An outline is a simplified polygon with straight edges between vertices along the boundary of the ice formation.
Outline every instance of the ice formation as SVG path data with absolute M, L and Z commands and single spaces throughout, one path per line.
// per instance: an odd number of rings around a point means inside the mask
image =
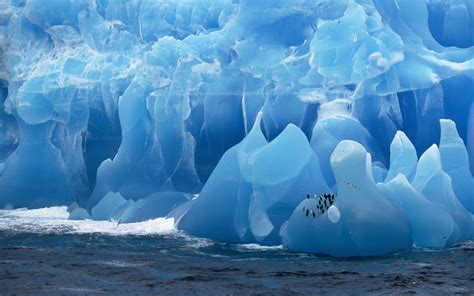
M 118 223 L 140 222 L 161 217 L 173 218 L 177 228 L 194 235 L 234 243 L 282 244 L 289 249 L 338 256 L 363 256 L 380 255 L 417 246 L 438 248 L 474 238 L 474 3 L 469 0 L 444 1 L 382 0 L 186 0 L 182 1 L 62 0 L 0 0 L 0 130 L 0 208 L 69 206 L 70 219 L 114 220 Z M 336 196 L 321 209 L 318 196 Z

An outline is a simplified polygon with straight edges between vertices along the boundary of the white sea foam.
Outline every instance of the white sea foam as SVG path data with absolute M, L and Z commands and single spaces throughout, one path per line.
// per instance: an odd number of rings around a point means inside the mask
M 110 221 L 100 221 L 84 220 L 76 221 L 68 220 L 68 216 L 67 207 L 49 207 L 51 208 L 32 209 L 0 210 L 0 231 L 11 231 L 29 233 L 47 233 L 76 234 L 95 234 L 118 235 L 144 235 L 167 234 L 176 232 L 173 219 L 159 218 L 143 222 L 135 223 L 120 224 Z
M 239 245 L 243 248 L 253 250 L 268 251 L 279 250 L 283 249 L 283 247 L 282 245 L 270 246 L 265 246 L 257 244 L 241 244 L 243 245 Z

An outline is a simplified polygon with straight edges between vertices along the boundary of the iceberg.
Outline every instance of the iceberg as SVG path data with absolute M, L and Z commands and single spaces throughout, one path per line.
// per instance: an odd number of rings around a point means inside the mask
M 262 113 L 260 112 L 251 131 L 242 142 L 232 148 L 224 155 L 198 197 L 191 202 L 192 204 L 183 217 L 178 218 L 178 228 L 196 235 L 232 242 L 257 242 L 267 244 L 278 244 L 280 240 L 279 229 L 306 193 L 321 193 L 328 190 L 319 167 L 319 162 L 302 131 L 293 125 L 289 125 L 279 136 L 268 144 L 260 128 Z M 292 146 L 291 153 L 286 152 Z
M 417 153 L 415 148 L 404 132 L 398 131 L 395 135 L 390 147 L 390 167 L 387 173 L 386 177 L 385 182 L 389 182 L 400 174 L 404 175 L 408 180 L 412 180 L 414 178 L 418 161 Z
M 421 247 L 428 247 L 439 248 L 447 246 L 450 243 L 454 243 L 450 239 L 454 232 L 455 227 L 455 223 L 451 215 L 441 206 L 430 201 L 412 187 L 405 175 L 400 173 L 388 182 L 382 184 L 378 184 L 378 188 L 382 191 L 385 197 L 393 203 L 401 207 L 407 215 L 411 225 L 413 241 L 416 246 Z
M 378 155 L 376 144 L 373 138 L 363 125 L 355 118 L 347 116 L 333 115 L 333 116 L 321 119 L 314 127 L 311 142 L 311 146 L 321 161 L 321 167 L 324 173 L 327 183 L 332 187 L 335 183 L 335 178 L 334 178 L 330 163 L 330 156 L 338 144 L 343 140 L 351 140 L 356 141 L 364 146 L 372 154 Z
M 474 237 L 474 7 L 471 0 L 444 1 L 376 0 L 216 0 L 156 1 L 78 0 L 72 1 L 0 0 L 0 209 L 69 206 L 70 219 L 108 220 L 127 224 L 163 217 L 173 219 L 176 228 L 193 235 L 233 243 L 283 244 L 287 249 L 338 256 L 375 256 L 415 247 L 443 248 Z
M 348 257 L 359 256 L 380 255 L 412 247 L 411 225 L 405 212 L 386 199 L 373 180 L 370 163 L 371 158 L 362 145 L 354 141 L 342 140 L 331 155 L 331 165 L 336 179 L 337 193 L 334 204 L 327 211 L 314 217 L 308 217 L 301 212 L 303 207 L 309 208 L 311 202 L 314 210 L 314 201 L 300 203 L 282 230 L 282 240 L 284 245 L 293 250 Z
M 470 173 L 469 162 L 469 157 L 465 146 L 457 131 L 455 124 L 452 120 L 443 119 L 441 122 L 441 136 L 439 149 L 443 170 L 451 177 L 454 193 L 466 209 L 472 213 L 474 213 L 474 179 Z
M 425 151 L 418 162 L 416 174 L 412 182 L 412 184 L 416 190 L 424 195 L 429 200 L 441 206 L 450 213 L 455 222 L 455 228 L 453 238 L 455 241 L 472 238 L 472 217 L 456 196 L 453 190 L 452 184 L 452 180 L 448 174 L 442 170 L 441 156 L 437 146 L 434 144 L 426 151 Z
M 242 142 L 230 149 L 224 154 L 196 199 L 191 200 L 189 206 L 181 215 L 176 216 L 177 227 L 195 235 L 232 242 L 249 242 L 254 241 L 250 232 L 249 209 L 252 188 L 248 181 L 243 178 L 242 171 L 249 161 L 250 155 L 258 148 L 264 146 L 267 142 L 261 131 L 260 125 L 261 123 L 262 114 L 260 112 L 252 129 Z

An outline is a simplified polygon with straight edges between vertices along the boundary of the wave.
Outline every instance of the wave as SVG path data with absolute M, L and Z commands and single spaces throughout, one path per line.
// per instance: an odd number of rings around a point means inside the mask
M 67 207 L 64 206 L 60 207 L 52 207 L 36 209 L 28 209 L 24 208 L 12 210 L 0 210 L 0 231 L 20 233 L 62 234 L 93 234 L 116 235 L 159 235 L 178 232 L 174 226 L 174 219 L 159 218 L 142 222 L 134 223 L 120 224 L 114 221 L 100 221 L 84 220 L 76 221 L 68 220 L 68 216 Z

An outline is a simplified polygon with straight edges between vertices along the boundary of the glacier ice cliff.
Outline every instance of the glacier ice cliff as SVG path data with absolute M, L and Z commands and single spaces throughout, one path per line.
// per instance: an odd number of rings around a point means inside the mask
M 380 0 L 186 0 L 182 1 L 62 0 L 0 0 L 0 208 L 69 206 L 70 219 L 114 220 L 122 223 L 143 221 L 158 217 L 173 217 L 177 228 L 197 236 L 235 243 L 283 244 L 288 249 L 339 256 L 363 256 L 380 255 L 416 246 L 440 248 L 474 237 L 474 3 L 469 0 L 444 1 Z

